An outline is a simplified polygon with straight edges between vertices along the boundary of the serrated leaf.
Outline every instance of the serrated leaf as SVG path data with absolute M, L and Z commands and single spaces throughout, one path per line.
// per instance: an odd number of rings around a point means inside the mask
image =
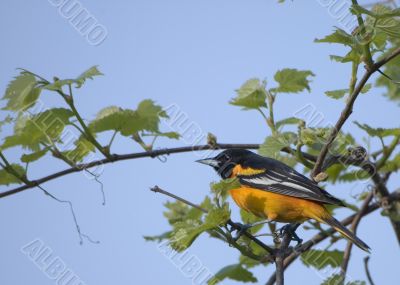
M 380 169 L 380 171 L 385 172 L 397 172 L 400 168 L 400 153 L 399 153 L 395 155 L 393 159 L 386 161 L 386 162 Z
M 322 285 L 343 285 L 343 279 L 340 274 L 334 274 L 326 279 L 320 284 Z
M 393 11 L 388 7 L 384 5 L 375 5 L 372 9 L 370 15 L 367 17 L 365 22 L 367 27 L 373 27 L 377 33 L 382 32 L 390 37 L 395 38 L 400 38 L 400 21 L 395 17 L 399 10 Z
M 40 151 L 40 142 L 47 143 L 50 141 L 54 142 L 58 142 L 60 136 L 66 125 L 70 124 L 69 119 L 74 114 L 70 110 L 63 108 L 53 108 L 29 117 L 25 116 L 21 116 L 14 134 L 5 138 L 2 149 L 18 146 L 22 146 L 24 148 L 28 148 L 35 151 Z
M 314 41 L 317 43 L 334 43 L 352 47 L 354 44 L 354 38 L 349 34 L 343 30 L 339 28 L 336 28 L 334 32 L 324 38 L 320 39 L 315 39 Z
M 330 58 L 330 59 L 341 63 L 345 63 L 352 62 L 359 63 L 361 60 L 362 52 L 358 51 L 358 49 L 354 48 L 349 52 L 344 56 L 345 57 L 335 55 L 331 55 Z
M 306 90 L 310 91 L 310 87 L 309 85 L 310 81 L 308 77 L 315 76 L 311 71 L 305 70 L 300 70 L 287 68 L 279 71 L 275 74 L 274 79 L 280 85 L 276 88 L 272 89 L 273 92 L 280 93 L 297 93 Z
M 208 285 L 214 285 L 224 280 L 225 279 L 229 279 L 233 280 L 247 283 L 248 282 L 254 283 L 258 281 L 254 275 L 240 264 L 235 264 L 224 267 L 219 271 L 218 271 L 216 275 L 207 282 Z
M 63 155 L 69 160 L 75 163 L 80 162 L 88 155 L 92 152 L 96 151 L 95 150 L 95 146 L 88 140 L 87 140 L 85 136 L 82 135 L 74 142 L 75 148 L 62 152 Z
M 351 11 L 354 14 L 358 15 L 365 14 L 372 17 L 377 19 L 381 19 L 391 17 L 396 17 L 400 16 L 400 8 L 392 9 L 386 6 L 382 5 L 375 5 L 371 11 L 359 5 L 352 4 Z
M 328 250 L 317 250 L 311 249 L 301 255 L 301 261 L 308 267 L 312 266 L 313 267 L 319 270 L 324 268 L 328 266 L 335 268 L 340 266 L 343 260 L 343 251 L 335 250 L 330 251 Z
M 84 72 L 75 79 L 68 79 L 56 80 L 52 83 L 43 86 L 44 89 L 55 91 L 62 90 L 63 86 L 67 85 L 71 85 L 75 84 L 75 88 L 80 88 L 85 82 L 88 79 L 92 79 L 96 76 L 103 75 L 98 69 L 97 66 L 93 66 Z
M 360 128 L 366 132 L 367 132 L 367 134 L 373 137 L 381 137 L 381 138 L 389 136 L 400 136 L 400 128 L 373 128 L 366 124 L 362 124 L 356 121 L 354 121 L 354 125 L 355 124 Z
M 9 173 L 4 169 L 0 169 L 0 185 L 20 184 L 23 182 L 21 181 L 13 175 Z M 25 170 L 21 165 L 17 164 L 11 164 L 12 167 L 16 172 L 22 176 L 23 175 L 25 175 Z
M 347 89 L 338 89 L 340 90 L 326 91 L 325 94 L 329 97 L 330 97 L 334 99 L 339 99 L 341 98 L 348 93 L 349 90 Z
M 191 220 L 186 218 L 179 222 L 173 223 L 174 229 L 170 240 L 172 249 L 180 252 L 190 247 L 192 243 L 196 240 L 198 236 L 204 232 L 211 230 L 226 222 L 230 217 L 230 213 L 229 208 L 226 206 L 222 208 L 214 208 L 209 211 L 205 217 L 204 222 L 196 220 Z
M 211 190 L 217 197 L 221 197 L 224 201 L 226 199 L 228 194 L 229 190 L 237 188 L 241 187 L 240 186 L 240 184 L 237 178 L 228 178 L 230 179 L 225 179 L 218 182 L 215 182 L 211 183 L 210 188 L 211 186 Z
M 160 118 L 166 118 L 167 116 L 160 106 L 155 104 L 154 101 L 146 99 L 141 102 L 136 110 L 124 109 L 115 106 L 111 106 L 103 109 L 98 113 L 96 117 L 89 125 L 89 129 L 96 133 L 112 130 L 118 131 L 125 136 L 130 136 L 140 131 L 149 131 L 158 134 L 162 134 L 159 130 Z M 177 134 L 173 132 L 163 134 L 168 137 L 176 138 Z
M 263 144 L 261 144 L 259 150 L 259 154 L 265 156 L 275 158 L 277 157 L 282 149 L 286 147 L 290 147 L 297 139 L 297 135 L 295 133 L 289 132 L 285 132 L 274 136 L 271 136 L 267 137 Z
M 28 163 L 33 162 L 39 159 L 45 155 L 49 150 L 48 148 L 43 148 L 43 149 L 36 152 L 35 152 L 28 154 L 23 154 L 21 157 L 21 161 L 25 163 Z
M 277 129 L 279 129 L 285 125 L 296 125 L 304 121 L 298 118 L 293 117 L 289 117 L 289 118 L 284 119 L 276 122 L 275 125 Z
M 2 99 L 8 102 L 5 107 L 2 108 L 5 110 L 18 111 L 22 111 L 28 109 L 26 108 L 32 107 L 40 95 L 41 89 L 36 87 L 37 82 L 34 76 L 26 72 L 21 72 L 21 74 L 11 81 L 6 90 L 5 94 Z
M 99 71 L 97 66 L 93 66 L 87 70 L 80 75 L 76 78 L 76 82 L 77 86 L 75 87 L 79 88 L 84 84 L 87 79 L 92 79 L 96 76 L 100 76 L 104 74 Z
M 255 109 L 263 107 L 267 108 L 266 101 L 266 95 L 265 84 L 258 79 L 254 78 L 247 81 L 237 90 L 236 89 L 237 96 L 230 101 L 230 104 L 243 107 L 246 109 Z

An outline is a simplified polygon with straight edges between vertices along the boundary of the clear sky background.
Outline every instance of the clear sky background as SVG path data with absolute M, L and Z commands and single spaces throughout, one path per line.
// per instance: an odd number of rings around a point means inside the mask
M 335 26 L 342 26 L 318 1 L 290 1 L 281 5 L 268 0 L 242 1 L 235 0 L 169 1 L 156 0 L 138 1 L 80 1 L 108 31 L 108 37 L 98 46 L 90 45 L 48 1 L 2 0 L 0 6 L 0 25 L 2 41 L 0 77 L 0 89 L 4 90 L 16 72 L 16 67 L 23 67 L 51 79 L 55 75 L 61 78 L 75 76 L 95 64 L 106 75 L 88 83 L 75 94 L 78 109 L 88 119 L 93 118 L 98 110 L 111 104 L 133 109 L 142 99 L 151 98 L 163 106 L 175 104 L 206 132 L 215 133 L 221 143 L 261 143 L 270 132 L 257 112 L 244 112 L 228 103 L 234 92 L 245 80 L 254 77 L 266 78 L 270 83 L 276 70 L 287 67 L 312 70 L 316 75 L 313 80 L 311 93 L 280 95 L 275 106 L 277 119 L 290 116 L 310 102 L 325 116 L 324 124 L 335 122 L 345 102 L 326 97 L 322 92 L 347 87 L 351 66 L 330 62 L 329 54 L 343 54 L 344 50 L 333 45 L 314 44 L 313 39 L 329 34 Z M 73 201 L 82 231 L 102 242 L 97 245 L 86 242 L 81 247 L 68 207 L 50 199 L 37 190 L 32 190 L 0 200 L 1 232 L 0 283 L 10 285 L 35 284 L 54 284 L 19 248 L 35 239 L 40 239 L 48 246 L 88 285 L 125 284 L 192 284 L 192 280 L 185 275 L 159 251 L 156 243 L 145 242 L 142 236 L 166 232 L 168 226 L 162 214 L 167 198 L 147 191 L 155 184 L 198 203 L 208 191 L 209 183 L 218 179 L 211 169 L 193 162 L 200 154 L 187 153 L 169 156 L 166 164 L 154 159 L 133 160 L 106 166 L 101 177 L 106 192 L 107 204 L 103 207 L 99 185 L 80 172 L 45 184 L 45 188 L 59 197 Z M 400 261 L 398 246 L 388 221 L 377 212 L 362 221 L 358 233 L 373 249 L 370 265 L 376 284 L 397 284 L 396 270 Z M 359 97 L 352 117 L 343 128 L 359 138 L 363 135 L 351 122 L 356 119 L 375 126 L 398 127 L 399 117 L 398 106 L 381 96 L 383 90 L 376 89 Z M 223 266 L 237 262 L 238 252 L 220 242 L 202 235 L 189 250 L 189 254 L 198 258 L 214 274 Z M 320 273 L 297 262 L 286 272 L 287 284 L 320 284 L 330 273 Z M 31 177 L 39 177 L 67 167 L 50 158 L 31 166 Z M 366 254 L 355 248 L 349 271 L 351 278 L 365 280 L 362 259 Z M 347 185 L 329 186 L 327 190 L 338 197 L 348 197 L 348 192 L 359 193 L 366 184 L 353 187 Z M 138 147 L 128 140 L 120 140 L 112 150 L 119 153 L 139 151 Z M 274 266 L 256 269 L 256 273 L 261 285 L 271 275 Z M 159 141 L 159 147 L 188 145 L 188 141 Z M 43 99 L 51 105 L 60 102 L 45 94 Z M 312 234 L 300 229 L 299 234 L 306 237 Z M 351 210 L 342 210 L 340 217 L 349 214 Z M 8 152 L 9 157 L 15 157 L 15 152 Z M 343 249 L 345 242 L 339 242 L 338 246 Z M 222 284 L 237 284 L 228 280 Z M 232 204 L 235 216 L 237 207 Z

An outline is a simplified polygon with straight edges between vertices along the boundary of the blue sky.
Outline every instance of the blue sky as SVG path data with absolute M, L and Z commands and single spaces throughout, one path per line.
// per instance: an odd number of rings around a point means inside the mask
M 312 40 L 330 33 L 334 26 L 341 25 L 319 1 L 296 1 L 278 4 L 273 1 L 206 0 L 200 1 L 79 1 L 107 30 L 107 38 L 99 45 L 91 45 L 61 14 L 49 1 L 3 0 L 0 5 L 0 25 L 2 32 L 0 86 L 3 91 L 20 66 L 47 77 L 73 77 L 96 64 L 105 75 L 89 82 L 75 94 L 78 109 L 88 119 L 93 118 L 98 110 L 111 104 L 133 109 L 143 99 L 150 98 L 164 106 L 174 104 L 205 132 L 215 133 L 220 142 L 261 143 L 270 132 L 257 112 L 244 112 L 228 103 L 234 92 L 243 82 L 252 77 L 265 79 L 273 85 L 273 74 L 278 70 L 287 67 L 312 70 L 317 76 L 312 80 L 312 93 L 284 94 L 278 97 L 275 109 L 277 119 L 290 116 L 309 103 L 324 115 L 324 125 L 335 122 L 345 101 L 329 99 L 323 91 L 346 88 L 351 66 L 330 62 L 329 54 L 343 54 L 345 50 L 333 45 L 314 44 Z M 0 264 L 3 269 L 0 279 L 1 284 L 55 284 L 19 248 L 39 238 L 86 284 L 185 284 L 193 284 L 191 280 L 162 253 L 155 243 L 145 242 L 141 236 L 162 233 L 169 228 L 162 214 L 167 198 L 147 191 L 155 184 L 198 203 L 208 191 L 209 183 L 218 179 L 211 170 L 194 162 L 199 154 L 187 153 L 169 156 L 166 164 L 154 159 L 127 161 L 105 166 L 101 179 L 106 193 L 107 203 L 103 206 L 98 184 L 80 173 L 74 174 L 45 184 L 46 189 L 61 198 L 72 200 L 83 232 L 102 243 L 80 245 L 68 207 L 57 203 L 35 189 L 0 200 L 2 258 Z M 358 233 L 373 249 L 370 263 L 376 284 L 394 284 L 397 279 L 391 274 L 400 262 L 397 247 L 389 222 L 377 212 L 362 222 Z M 375 89 L 359 98 L 351 118 L 344 128 L 360 139 L 363 134 L 351 122 L 357 120 L 376 126 L 394 127 L 398 119 L 398 107 L 381 96 L 383 90 Z M 188 254 L 197 258 L 213 274 L 223 266 L 237 262 L 238 252 L 219 242 L 202 235 L 190 249 Z M 319 284 L 329 273 L 316 271 L 297 263 L 286 272 L 287 283 Z M 31 177 L 40 177 L 67 166 L 50 158 L 31 166 Z M 349 271 L 352 279 L 365 279 L 362 263 L 363 252 L 355 248 Z M 366 185 L 359 185 L 354 189 L 348 185 L 328 186 L 332 194 L 341 197 L 360 192 Z M 114 152 L 123 153 L 139 151 L 138 147 L 127 140 L 121 140 L 114 145 Z M 261 285 L 273 271 L 272 266 L 255 270 Z M 189 141 L 160 141 L 158 147 L 189 145 Z M 42 97 L 50 106 L 61 103 L 49 94 Z M 302 229 L 299 234 L 306 237 L 311 235 Z M 350 210 L 342 210 L 340 217 L 349 214 Z M 15 158 L 16 152 L 8 152 L 9 156 Z M 237 215 L 236 206 L 232 204 L 233 213 Z M 168 131 L 168 123 L 162 126 Z M 226 280 L 223 284 L 235 284 Z M 343 249 L 344 241 L 338 244 Z

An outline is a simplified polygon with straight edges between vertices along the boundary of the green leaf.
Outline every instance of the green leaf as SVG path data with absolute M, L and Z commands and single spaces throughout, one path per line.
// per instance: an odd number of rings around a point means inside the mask
M 381 138 L 389 136 L 400 136 L 400 128 L 373 128 L 366 124 L 362 124 L 356 121 L 354 121 L 354 125 L 355 124 L 360 128 L 366 132 L 367 132 L 367 134 L 373 137 L 381 137 Z
M 260 82 L 260 79 L 254 78 L 247 81 L 237 90 L 236 89 L 237 96 L 230 101 L 230 104 L 243 107 L 246 109 L 257 109 L 263 107 L 267 108 L 266 101 L 266 96 L 265 83 Z
M 324 282 L 320 284 L 322 285 L 343 285 L 343 279 L 339 274 L 335 274 L 331 276 L 323 281 Z
M 351 11 L 354 14 L 358 15 L 365 14 L 377 19 L 384 19 L 384 18 L 400 16 L 400 8 L 393 9 L 393 10 L 386 6 L 382 5 L 376 5 L 374 6 L 372 11 L 369 10 L 359 5 L 352 4 Z
M 263 144 L 261 144 L 259 150 L 259 154 L 265 156 L 275 158 L 277 157 L 282 149 L 286 147 L 290 147 L 297 139 L 297 135 L 295 133 L 289 132 L 285 132 L 274 136 L 271 136 L 267 137 Z
M 253 273 L 248 270 L 245 268 L 240 264 L 234 264 L 225 267 L 218 271 L 216 275 L 208 281 L 207 285 L 214 285 L 224 280 L 225 279 L 229 279 L 233 280 L 247 283 L 248 282 L 254 283 L 258 281 L 257 280 Z
M 376 83 L 377 86 L 385 87 L 386 91 L 383 96 L 385 96 L 391 100 L 399 102 L 400 100 L 400 84 L 395 84 L 387 78 L 382 75 L 378 79 Z M 390 77 L 398 81 L 400 80 L 400 57 L 398 56 L 390 61 L 386 64 L 385 64 L 383 72 L 389 76 Z M 393 48 L 389 50 L 382 56 L 386 56 L 386 55 L 391 53 L 394 49 L 395 48 Z
M 22 146 L 24 148 L 28 148 L 35 151 L 40 151 L 40 142 L 47 143 L 50 141 L 55 142 L 59 142 L 59 138 L 66 125 L 70 124 L 69 118 L 73 116 L 73 112 L 64 108 L 53 108 L 31 116 L 21 116 L 16 125 L 15 134 L 5 138 L 2 149 L 18 146 Z
M 241 219 L 244 225 L 245 224 L 252 224 L 254 223 L 265 219 L 260 218 L 245 210 L 241 209 L 240 212 Z M 252 234 L 254 234 L 258 232 L 263 228 L 265 224 L 261 224 L 261 225 L 254 226 L 249 229 L 248 231 Z
M 28 154 L 23 154 L 21 157 L 21 161 L 25 163 L 29 163 L 37 160 L 44 156 L 49 150 L 49 148 L 43 148 L 43 149 L 36 152 L 35 152 Z
M 76 81 L 77 88 L 79 88 L 84 84 L 87 79 L 92 79 L 92 81 L 95 76 L 100 76 L 104 74 L 99 71 L 97 66 L 93 66 L 87 70 L 77 77 L 75 81 Z
M 324 268 L 328 266 L 335 268 L 340 266 L 343 260 L 343 251 L 333 250 L 334 251 L 324 250 L 317 250 L 311 249 L 301 255 L 301 261 L 308 267 L 312 266 L 313 267 L 319 270 Z
M 17 111 L 22 111 L 32 107 L 40 95 L 41 89 L 35 87 L 37 82 L 34 76 L 29 73 L 25 72 L 21 72 L 19 76 L 15 77 L 15 80 L 11 81 L 6 90 L 5 94 L 2 99 L 3 100 L 7 101 L 7 105 L 2 109 L 6 110 Z
M 362 89 L 361 88 L 361 93 L 364 94 L 368 92 L 372 87 L 372 84 L 368 83 L 367 84 L 366 83 Z
M 191 220 L 186 218 L 179 222 L 173 224 L 174 228 L 173 233 L 170 240 L 172 248 L 177 251 L 180 252 L 190 247 L 192 243 L 196 240 L 198 236 L 204 232 L 211 230 L 225 223 L 230 217 L 230 213 L 229 209 L 227 205 L 222 208 L 214 208 L 209 211 L 204 220 L 204 222 L 200 222 L 196 220 Z
M 297 93 L 306 90 L 310 92 L 310 88 L 309 83 L 310 83 L 309 76 L 316 76 L 310 71 L 306 70 L 302 70 L 292 69 L 287 68 L 277 72 L 274 77 L 275 81 L 280 85 L 276 88 L 271 90 L 278 93 Z
M 13 117 L 9 115 L 8 115 L 3 119 L 5 120 L 0 121 L 0 132 L 2 129 L 2 127 L 14 121 Z
M 359 63 L 361 60 L 362 52 L 355 48 L 354 48 L 349 52 L 344 56 L 345 57 L 335 55 L 331 55 L 330 58 L 332 60 L 342 63 L 352 62 Z
M 400 153 L 399 153 L 395 155 L 393 159 L 386 161 L 386 162 L 380 169 L 380 171 L 387 172 L 397 172 L 400 168 Z
M 5 169 L 1 169 L 0 172 L 0 185 L 20 184 L 23 182 L 21 181 L 13 175 L 8 173 Z M 25 175 L 25 170 L 21 165 L 17 164 L 11 164 L 12 168 L 20 175 Z
M 77 162 L 81 162 L 88 154 L 95 151 L 95 146 L 88 140 L 87 140 L 85 136 L 82 135 L 74 142 L 75 148 L 62 152 L 63 155 L 71 161 L 77 163 Z
M 338 89 L 340 90 L 327 91 L 324 93 L 328 96 L 334 99 L 339 99 L 346 95 L 349 91 L 349 89 Z M 361 93 L 364 94 L 368 92 L 372 87 L 372 85 L 368 83 L 362 88 Z
M 166 137 L 170 139 L 179 139 L 181 137 L 179 133 L 175 132 L 160 132 L 152 134 L 149 135 L 155 136 Z
M 241 187 L 240 186 L 240 184 L 237 178 L 228 178 L 230 179 L 225 179 L 218 182 L 215 182 L 211 183 L 210 188 L 211 186 L 211 190 L 216 196 L 220 196 L 224 201 L 226 199 L 228 194 L 229 190 L 237 188 Z
M 290 117 L 279 121 L 275 123 L 276 128 L 279 129 L 285 125 L 296 125 L 304 121 L 298 118 L 292 117 Z
M 330 91 L 326 91 L 325 94 L 330 97 L 334 99 L 339 99 L 341 98 L 348 93 L 349 90 L 347 89 L 340 89 L 338 90 Z
M 343 182 L 351 182 L 359 180 L 365 180 L 371 178 L 371 174 L 361 169 L 357 169 L 359 170 L 350 171 L 339 176 L 337 180 Z
M 337 29 L 331 34 L 321 39 L 315 39 L 314 41 L 317 43 L 333 43 L 340 44 L 351 47 L 355 44 L 354 37 L 343 30 L 339 28 L 335 28 Z
M 52 83 L 43 86 L 44 89 L 55 91 L 61 91 L 63 86 L 67 85 L 71 85 L 75 84 L 75 88 L 80 88 L 85 82 L 88 79 L 92 79 L 96 76 L 103 75 L 98 69 L 97 66 L 93 66 L 84 72 L 75 79 L 70 79 L 56 80 Z
M 400 38 L 400 21 L 393 16 L 397 16 L 399 9 L 392 10 L 388 7 L 384 5 L 375 5 L 372 9 L 371 14 L 367 17 L 365 22 L 367 27 L 371 27 L 371 29 L 375 29 L 377 33 L 382 32 L 390 37 L 395 38 Z
M 153 236 L 143 236 L 143 238 L 147 241 L 151 241 L 160 242 L 162 241 L 170 238 L 172 232 L 170 231 L 166 231 L 168 232 L 165 232 L 159 235 Z
M 107 107 L 101 110 L 93 121 L 88 126 L 91 131 L 97 133 L 112 130 L 118 131 L 125 136 L 130 136 L 140 131 L 148 131 L 162 135 L 163 133 L 159 132 L 159 125 L 161 118 L 167 118 L 167 116 L 160 106 L 155 104 L 154 101 L 148 99 L 141 102 L 136 110 L 124 109 L 114 106 Z M 178 138 L 177 134 L 173 132 L 164 133 L 165 136 L 173 138 Z

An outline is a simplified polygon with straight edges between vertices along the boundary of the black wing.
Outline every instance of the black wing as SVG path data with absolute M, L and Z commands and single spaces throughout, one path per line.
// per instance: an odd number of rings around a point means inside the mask
M 296 171 L 292 168 L 276 160 L 259 156 L 257 156 L 258 158 L 254 160 L 252 158 L 251 162 L 244 166 L 260 169 L 266 169 L 266 171 L 262 173 L 248 176 L 242 175 L 238 175 L 241 184 L 263 190 L 279 194 L 320 202 L 326 204 L 331 204 L 344 206 L 341 200 L 338 199 L 319 187 L 316 183 Z

